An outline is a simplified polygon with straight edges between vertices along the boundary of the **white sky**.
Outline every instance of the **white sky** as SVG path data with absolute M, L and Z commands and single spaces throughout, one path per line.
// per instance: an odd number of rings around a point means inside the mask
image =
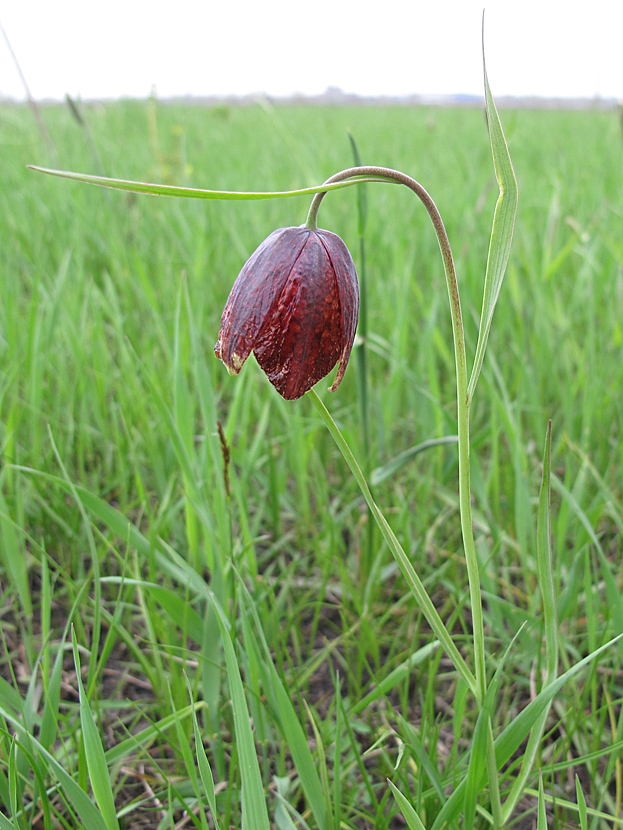
M 154 85 L 159 96 L 264 93 L 272 95 L 318 94 L 331 85 L 356 94 L 482 94 L 480 15 L 486 4 L 486 44 L 489 78 L 494 95 L 623 97 L 623 0 L 403 0 L 185 0 L 4 0 L 0 0 L 0 19 L 35 98 L 92 97 L 147 96 Z M 23 87 L 4 39 L 0 37 L 0 96 L 24 99 Z

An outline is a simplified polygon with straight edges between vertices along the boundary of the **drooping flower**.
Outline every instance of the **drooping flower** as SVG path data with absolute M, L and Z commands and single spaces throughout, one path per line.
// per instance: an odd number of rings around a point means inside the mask
M 215 352 L 231 374 L 237 374 L 252 351 L 270 381 L 285 399 L 296 400 L 329 373 L 339 360 L 340 365 L 331 390 L 335 390 L 341 381 L 347 366 L 355 335 L 359 311 L 359 290 L 354 263 L 344 243 L 337 235 L 325 230 L 313 230 L 303 226 L 275 230 L 258 248 L 243 267 L 235 282 L 224 309 Z

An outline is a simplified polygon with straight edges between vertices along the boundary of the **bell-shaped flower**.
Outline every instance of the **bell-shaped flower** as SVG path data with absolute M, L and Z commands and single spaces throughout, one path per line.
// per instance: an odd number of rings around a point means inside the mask
M 335 390 L 342 380 L 354 340 L 359 311 L 359 289 L 354 263 L 346 246 L 338 236 L 325 230 L 313 230 L 303 226 L 275 230 L 258 248 L 243 267 L 231 291 L 224 310 L 215 352 L 231 374 L 237 374 L 252 351 L 270 381 L 285 399 L 296 400 L 329 373 L 339 360 L 340 365 L 331 390 Z

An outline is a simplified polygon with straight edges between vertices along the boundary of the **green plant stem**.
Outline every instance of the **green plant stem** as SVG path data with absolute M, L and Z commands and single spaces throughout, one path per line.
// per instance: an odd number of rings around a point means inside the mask
M 357 203 L 359 246 L 359 256 L 358 273 L 360 289 L 360 301 L 359 320 L 357 329 L 358 341 L 356 352 L 358 375 L 358 398 L 360 410 L 364 460 L 363 470 L 369 483 L 373 461 L 370 431 L 367 357 L 368 343 L 368 298 L 365 235 L 367 212 L 367 196 L 365 184 L 359 183 L 357 187 Z M 366 529 L 366 542 L 361 559 L 361 572 L 364 583 L 368 582 L 373 567 L 374 553 L 375 522 L 372 512 L 368 507 Z M 361 166 L 362 164 L 357 144 L 350 130 L 348 135 L 353 155 L 354 166 Z
M 364 461 L 364 469 L 369 482 L 372 465 L 372 455 L 370 429 L 368 386 L 367 353 L 368 334 L 367 317 L 368 300 L 367 295 L 367 280 L 365 250 L 365 239 L 361 228 L 359 242 L 360 249 L 359 260 L 360 264 L 359 275 L 361 297 L 358 333 L 361 339 L 356 352 L 358 373 L 358 394 L 360 413 L 362 421 L 362 430 Z M 372 511 L 368 508 L 366 531 L 366 546 L 361 569 L 363 580 L 366 583 L 371 573 L 374 556 L 374 524 Z
M 385 540 L 388 545 L 430 625 L 457 670 L 462 676 L 474 695 L 477 696 L 477 682 L 451 637 L 439 615 L 422 582 L 380 509 L 375 503 L 365 477 L 347 442 L 324 404 L 312 388 L 307 394 L 313 401 L 327 427 L 353 474 Z
M 415 180 L 403 173 L 387 168 L 372 166 L 360 166 L 344 170 L 327 179 L 326 184 L 331 184 L 355 177 L 369 177 L 375 180 L 384 180 L 405 185 L 419 197 L 427 211 L 434 227 L 442 257 L 448 290 L 454 342 L 457 391 L 458 448 L 459 462 L 459 503 L 461 524 L 469 586 L 472 617 L 476 686 L 475 695 L 480 706 L 485 697 L 486 681 L 484 632 L 479 571 L 472 525 L 470 494 L 469 445 L 469 410 L 468 383 L 465 342 L 458 283 L 449 240 L 440 214 L 434 202 L 426 190 Z M 315 228 L 319 208 L 325 193 L 315 194 L 311 204 L 306 223 L 307 227 Z

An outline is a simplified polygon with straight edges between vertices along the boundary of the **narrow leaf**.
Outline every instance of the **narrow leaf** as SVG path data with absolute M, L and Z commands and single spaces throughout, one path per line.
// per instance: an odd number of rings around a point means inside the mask
M 580 824 L 581 830 L 588 830 L 587 809 L 586 801 L 580 782 L 579 778 L 576 773 L 576 794 L 579 813 Z
M 209 806 L 212 813 L 213 820 L 216 830 L 220 830 L 220 824 L 217 811 L 214 780 L 211 768 L 204 748 L 194 704 L 191 685 L 186 676 L 186 683 L 191 702 L 192 708 L 193 729 L 195 741 L 195 749 L 201 779 Z
M 489 709 L 485 706 L 479 713 L 472 741 L 470 758 L 467 775 L 465 793 L 463 813 L 463 822 L 465 827 L 472 827 L 475 819 L 478 795 L 482 787 L 484 769 L 486 764 L 489 717 Z
M 320 185 L 289 191 L 253 192 L 207 190 L 124 180 L 39 167 L 34 165 L 28 165 L 29 169 L 59 177 L 118 190 L 162 196 L 214 200 L 256 200 L 285 198 L 295 196 L 305 196 L 351 186 L 360 182 L 373 181 L 387 181 L 377 177 L 356 177 L 344 181 Z
M 541 714 L 546 709 L 557 692 L 576 674 L 606 650 L 618 642 L 623 636 L 622 634 L 611 640 L 582 659 L 540 692 L 501 733 L 495 740 L 495 757 L 497 768 L 500 769 L 511 757 L 528 734 Z M 454 790 L 446 803 L 439 812 L 432 826 L 432 830 L 439 830 L 446 824 L 457 818 L 461 810 L 465 796 L 466 779 L 464 779 Z
M 80 716 L 84 745 L 85 754 L 91 785 L 95 799 L 100 809 L 108 830 L 120 830 L 118 822 L 109 772 L 103 747 L 83 686 L 80 673 L 80 664 L 77 643 L 75 633 L 72 628 L 72 640 L 76 673 L 76 681 L 78 685 Z
M 389 692 L 405 679 L 410 673 L 412 668 L 420 663 L 439 647 L 439 641 L 433 641 L 417 651 L 393 670 L 375 686 L 375 688 L 364 697 L 352 705 L 349 709 L 349 713 L 351 716 L 359 713 L 372 703 Z
M 436 446 L 458 442 L 458 436 L 452 435 L 429 440 L 414 446 L 402 452 L 382 466 L 374 469 L 370 475 L 370 481 L 371 485 L 375 486 L 384 481 L 398 471 L 402 466 L 422 452 Z
M 313 401 L 355 478 L 380 530 L 420 607 L 444 649 L 463 678 L 474 694 L 477 694 L 477 687 L 475 678 L 451 637 L 410 560 L 373 498 L 363 473 L 344 437 L 324 404 L 313 389 L 307 393 Z
M 440 776 L 435 764 L 431 761 L 426 748 L 420 737 L 419 732 L 398 713 L 397 714 L 398 722 L 401 724 L 405 738 L 409 747 L 414 753 L 417 763 L 421 770 L 420 777 L 423 774 L 428 777 L 438 796 L 442 805 L 446 799 L 443 784 Z
M 537 830 L 547 830 L 547 821 L 543 785 L 542 774 L 539 770 L 538 808 L 537 823 Z
M 415 810 L 407 799 L 397 788 L 392 782 L 388 780 L 388 783 L 398 804 L 410 830 L 427 830 Z
M 109 830 L 109 829 L 100 812 L 94 805 L 88 796 L 66 771 L 53 755 L 49 752 L 31 735 L 24 729 L 19 719 L 14 717 L 0 706 L 0 716 L 6 719 L 11 725 L 21 740 L 34 746 L 45 759 L 56 776 L 65 793 L 66 797 L 78 814 L 86 827 L 90 830 Z
M 537 522 L 537 567 L 542 599 L 545 635 L 546 669 L 545 686 L 553 682 L 557 676 L 558 664 L 558 631 L 556 603 L 553 574 L 553 561 L 551 543 L 551 446 L 552 424 L 550 419 L 547 429 L 543 462 L 543 468 Z M 532 770 L 549 714 L 550 704 L 548 704 L 537 718 L 531 732 L 529 740 L 524 752 L 521 769 L 514 782 L 503 809 L 503 821 L 509 820 L 522 796 L 527 780 Z
M 495 173 L 499 188 L 499 194 L 494 214 L 487 265 L 478 340 L 473 367 L 468 387 L 468 401 L 472 400 L 475 388 L 481 371 L 494 312 L 501 288 L 509 257 L 513 235 L 518 196 L 516 180 L 506 141 L 501 124 L 489 86 L 484 55 L 484 34 L 483 36 L 483 60 L 486 114 Z
M 0 830 L 17 830 L 16 825 L 7 818 L 4 814 L 0 813 Z
M 551 480 L 552 485 L 561 493 L 585 529 L 596 549 L 602 565 L 601 573 L 604 581 L 609 610 L 617 632 L 623 632 L 623 598 L 612 575 L 609 562 L 598 536 L 591 524 L 590 520 L 574 496 L 554 474 Z
M 258 632 L 257 645 L 263 654 L 268 680 L 268 687 L 274 696 L 280 726 L 290 751 L 306 797 L 319 830 L 329 830 L 330 824 L 323 787 L 309 746 L 307 737 L 292 702 L 292 697 L 284 685 L 273 662 L 271 651 L 265 638 L 257 610 L 242 579 L 239 579 L 241 610 L 243 614 L 251 614 Z M 247 648 L 256 647 L 254 643 L 247 643 Z
M 176 711 L 175 715 L 171 714 L 165 717 L 124 740 L 107 750 L 106 755 L 107 763 L 111 765 L 119 762 L 131 753 L 136 752 L 137 748 L 142 747 L 154 740 L 157 736 L 161 735 L 174 725 L 175 721 L 184 719 L 192 714 L 195 710 L 206 705 L 201 702 L 192 706 L 185 707 Z
M 211 595 L 217 611 L 217 620 L 221 632 L 232 701 L 235 734 L 240 763 L 240 772 L 242 783 L 242 830 L 271 830 L 258 761 L 240 671 L 225 615 L 216 598 Z
M 551 419 L 548 424 L 543 463 L 543 474 L 539 502 L 537 522 L 537 558 L 538 574 L 542 597 L 545 626 L 545 635 L 547 674 L 546 683 L 552 682 L 557 674 L 558 656 L 558 628 L 553 570 L 553 559 L 551 543 L 551 459 L 552 425 Z

